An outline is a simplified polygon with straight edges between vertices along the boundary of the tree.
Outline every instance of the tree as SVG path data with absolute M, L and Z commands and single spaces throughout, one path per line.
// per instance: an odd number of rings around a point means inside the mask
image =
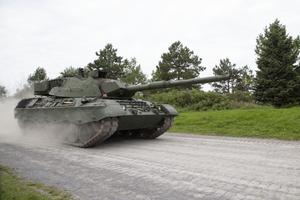
M 123 58 L 122 57 L 117 55 L 117 49 L 113 48 L 112 44 L 108 44 L 101 50 L 98 51 L 100 52 L 96 52 L 96 56 L 98 56 L 98 58 L 92 63 L 90 63 L 86 66 L 90 69 L 89 70 L 97 69 L 101 69 L 107 72 L 107 77 L 113 79 L 117 79 L 123 76 L 124 74 L 124 69 L 122 63 Z
M 138 66 L 135 58 L 133 58 L 130 60 L 126 59 L 123 61 L 124 73 L 123 77 L 121 77 L 121 80 L 126 83 L 133 85 L 144 83 L 147 81 L 146 75 L 141 71 L 141 68 L 139 64 Z
M 152 73 L 153 80 L 176 80 L 194 78 L 199 76 L 200 72 L 204 70 L 206 67 L 200 66 L 202 59 L 195 55 L 193 51 L 191 51 L 188 47 L 184 46 L 180 41 L 176 41 L 167 49 L 170 50 L 166 53 L 163 53 L 159 62 L 158 66 L 156 66 L 156 70 Z
M 137 62 L 135 58 L 127 59 L 125 59 L 117 54 L 117 50 L 118 49 L 114 48 L 112 44 L 107 44 L 104 48 L 95 54 L 99 57 L 92 63 L 88 63 L 87 68 L 90 70 L 99 69 L 103 70 L 107 72 L 107 78 L 116 79 L 124 81 L 126 83 L 130 84 L 134 84 L 145 83 L 147 79 L 146 80 L 146 75 L 142 73 L 141 66 L 137 64 Z
M 7 93 L 7 91 L 5 87 L 0 85 L 0 99 L 6 97 Z
M 232 64 L 228 58 L 224 59 L 221 59 L 219 65 L 216 65 L 213 69 L 214 76 L 215 75 L 230 75 L 231 77 L 230 79 L 218 82 L 212 83 L 212 87 L 213 86 L 215 91 L 221 93 L 233 93 L 235 88 L 237 84 L 237 79 L 239 74 L 239 70 L 237 69 L 236 68 L 236 64 Z
M 78 75 L 78 69 L 75 68 L 71 66 L 65 69 L 61 73 L 60 72 L 61 76 L 66 77 L 73 77 L 77 75 Z
M 259 35 L 257 39 L 257 43 L 255 51 L 257 55 L 256 63 L 258 68 L 255 83 L 255 92 L 254 94 L 257 101 L 263 103 L 269 103 L 275 106 L 279 107 L 290 104 L 299 103 L 299 91 L 300 85 L 298 69 L 299 63 L 297 64 L 299 59 L 300 41 L 299 36 L 294 39 L 293 37 L 288 35 L 286 31 L 286 27 L 280 23 L 281 22 L 277 19 L 271 24 L 265 28 L 264 33 Z
M 235 88 L 233 89 L 236 91 L 249 92 L 253 92 L 254 79 L 254 75 L 252 69 L 251 71 L 247 65 L 238 69 L 238 76 Z
M 38 67 L 34 72 L 33 74 L 30 74 L 27 80 L 29 84 L 31 84 L 36 81 L 40 81 L 48 79 L 47 78 L 46 70 L 44 68 L 40 67 Z
M 212 83 L 211 85 L 213 86 L 215 91 L 221 93 L 234 93 L 237 91 L 245 92 L 249 92 L 252 90 L 253 84 L 253 80 L 254 76 L 252 70 L 251 71 L 247 65 L 237 69 L 236 64 L 231 63 L 231 61 L 227 58 L 225 59 L 221 59 L 219 65 L 216 65 L 213 69 L 214 76 L 215 75 L 229 75 L 232 77 L 228 80 L 226 80 Z

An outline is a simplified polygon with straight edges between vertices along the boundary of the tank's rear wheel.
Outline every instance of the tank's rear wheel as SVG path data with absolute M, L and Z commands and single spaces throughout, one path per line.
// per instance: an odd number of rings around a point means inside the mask
M 153 139 L 158 137 L 167 131 L 172 125 L 174 117 L 172 116 L 167 116 L 169 117 L 165 117 L 163 121 L 161 126 L 157 128 L 149 129 L 143 129 L 139 131 L 139 132 L 135 134 L 136 137 L 146 139 Z
M 76 126 L 76 130 L 71 133 L 66 139 L 69 144 L 76 146 L 85 148 L 94 146 L 102 142 L 114 134 L 118 127 L 118 119 L 116 118 L 108 118 L 97 122 L 92 122 Z

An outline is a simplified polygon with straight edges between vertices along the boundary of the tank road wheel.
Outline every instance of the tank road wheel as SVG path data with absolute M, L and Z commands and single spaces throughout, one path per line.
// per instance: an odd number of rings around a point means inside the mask
M 80 125 L 77 125 L 76 131 L 72 133 L 72 139 L 71 141 L 67 139 L 69 144 L 80 147 L 85 148 L 94 146 L 102 142 L 114 134 L 118 127 L 118 119 L 116 118 L 109 118 L 96 122 L 92 122 Z
M 167 131 L 172 125 L 174 117 L 173 116 L 169 116 L 165 118 L 160 127 L 152 129 L 144 129 L 137 133 L 136 135 L 138 138 L 149 139 L 154 139 L 158 137 Z

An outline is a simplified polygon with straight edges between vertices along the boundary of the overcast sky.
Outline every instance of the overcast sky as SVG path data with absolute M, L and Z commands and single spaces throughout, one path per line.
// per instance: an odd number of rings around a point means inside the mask
M 28 75 L 38 66 L 44 67 L 51 78 L 58 76 L 63 69 L 69 66 L 82 67 L 95 59 L 95 52 L 102 48 L 108 43 L 112 43 L 118 50 L 119 55 L 127 58 L 135 57 L 145 73 L 149 75 L 157 64 L 162 53 L 166 51 L 172 42 L 179 40 L 203 59 L 202 65 L 208 68 L 200 76 L 212 75 L 212 68 L 223 58 L 227 57 L 239 66 L 249 65 L 252 69 L 256 69 L 254 48 L 256 37 L 263 32 L 265 26 L 271 23 L 277 18 L 286 25 L 289 33 L 294 36 L 300 35 L 300 0 L 211 0 L 207 1 L 195 0 L 117 0 L 97 1 L 53 0 L 49 1 L 37 0 L 25 0 L 21 1 L 7 0 L 0 0 L 0 84 L 6 86 L 12 93 L 25 82 Z

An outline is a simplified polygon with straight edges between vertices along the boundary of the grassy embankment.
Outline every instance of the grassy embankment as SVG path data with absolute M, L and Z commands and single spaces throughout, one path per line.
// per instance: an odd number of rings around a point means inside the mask
M 260 108 L 227 110 L 217 111 L 189 112 L 182 112 L 176 119 L 173 128 L 169 131 L 174 132 L 179 132 L 200 134 L 209 135 L 221 135 L 226 136 L 247 137 L 270 138 L 289 140 L 300 140 L 300 107 L 280 109 L 276 109 L 269 107 L 264 107 Z
M 39 183 L 37 183 L 27 182 L 18 177 L 9 169 L 0 165 L 0 200 L 70 200 L 72 199 L 70 195 L 64 192 L 58 190 L 52 187 L 45 186 Z

